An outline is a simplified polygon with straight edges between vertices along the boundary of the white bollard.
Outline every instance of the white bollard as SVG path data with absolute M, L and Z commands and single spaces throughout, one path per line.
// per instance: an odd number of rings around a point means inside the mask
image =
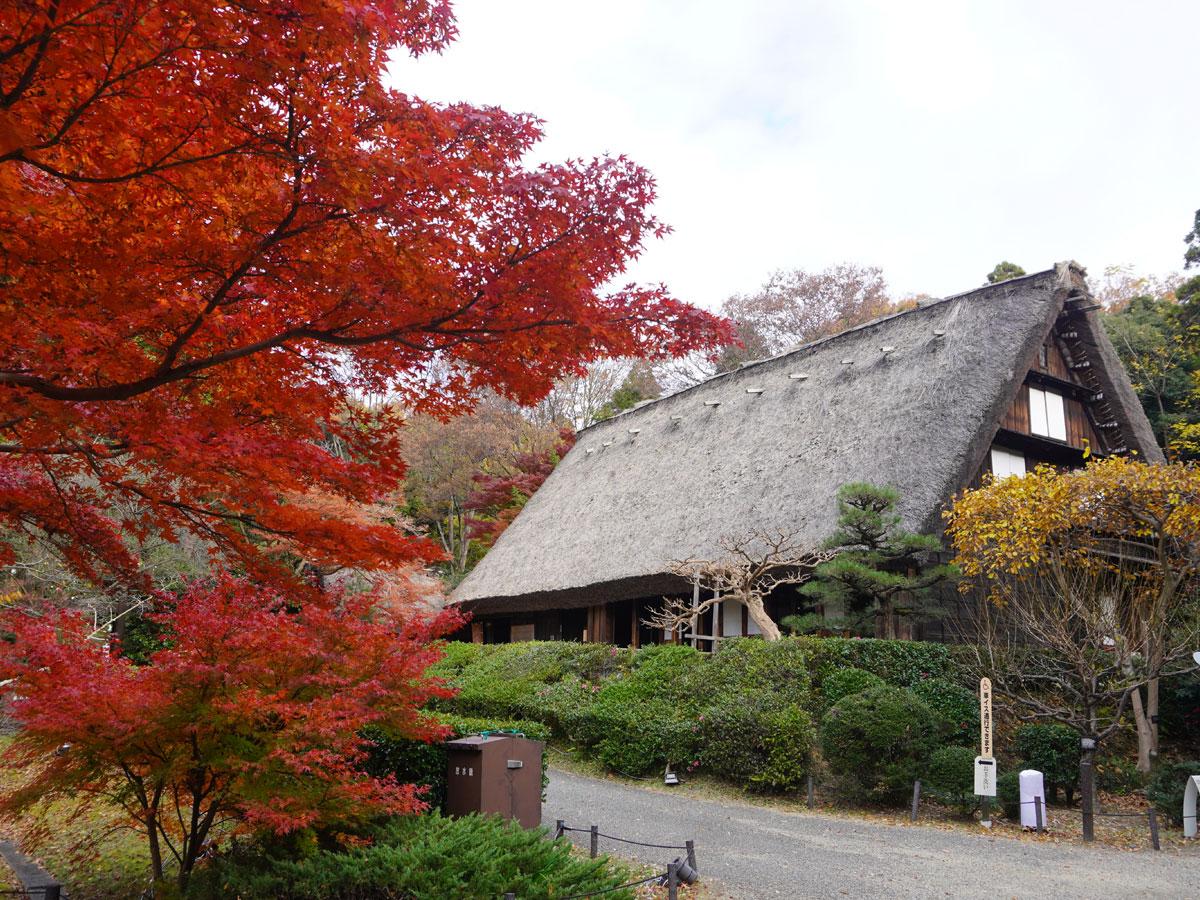
M 1185 794 L 1183 806 L 1183 825 L 1184 835 L 1187 839 L 1196 837 L 1198 832 L 1197 809 L 1197 801 L 1200 794 L 1200 775 L 1194 775 L 1189 777 L 1185 790 Z
M 1019 773 L 1019 783 L 1021 806 L 1020 818 L 1022 826 L 1026 828 L 1036 828 L 1037 824 L 1036 816 L 1037 812 L 1034 801 L 1035 797 L 1040 797 L 1043 821 L 1041 825 L 1046 826 L 1046 809 L 1043 773 L 1036 770 L 1024 770 Z

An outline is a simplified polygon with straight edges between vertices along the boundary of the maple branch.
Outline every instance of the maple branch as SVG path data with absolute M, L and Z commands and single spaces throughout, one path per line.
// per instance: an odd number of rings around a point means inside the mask
M 45 55 L 59 10 L 59 0 L 52 0 L 46 15 L 47 22 L 40 35 L 36 40 L 36 47 L 32 58 L 12 90 L 4 94 L 0 101 L 0 105 L 7 107 L 12 105 L 29 87 L 41 62 Z

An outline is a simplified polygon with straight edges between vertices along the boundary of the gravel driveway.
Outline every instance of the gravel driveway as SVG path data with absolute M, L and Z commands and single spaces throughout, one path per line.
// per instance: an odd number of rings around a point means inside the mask
M 804 813 L 792 813 L 731 802 L 700 800 L 552 770 L 542 821 L 552 827 L 557 818 L 582 828 L 597 823 L 600 831 L 654 843 L 679 843 L 694 838 L 701 875 L 718 881 L 726 894 L 739 898 L 782 897 L 805 898 L 1016 898 L 1102 900 L 1133 897 L 1200 898 L 1200 846 L 1157 853 L 1046 844 L 921 827 L 905 827 Z M 619 845 L 601 840 L 601 851 L 663 866 L 679 853 Z M 587 833 L 570 836 L 586 847 Z

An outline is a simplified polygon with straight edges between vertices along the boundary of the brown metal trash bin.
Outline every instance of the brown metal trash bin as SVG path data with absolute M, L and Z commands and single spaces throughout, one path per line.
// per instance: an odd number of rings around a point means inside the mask
M 491 734 L 486 736 L 478 735 L 447 742 L 448 760 L 446 807 L 448 814 L 456 816 L 474 813 L 499 815 L 506 819 L 515 819 L 525 828 L 536 828 L 541 821 L 542 763 L 543 745 L 539 742 L 508 734 Z

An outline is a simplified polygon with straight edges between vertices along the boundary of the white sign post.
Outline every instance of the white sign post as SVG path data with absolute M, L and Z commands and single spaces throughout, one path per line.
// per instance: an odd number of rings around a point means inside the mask
M 997 767 L 993 755 L 992 686 L 989 678 L 983 676 L 980 680 L 980 711 L 981 735 L 980 754 L 975 761 L 974 793 L 981 798 L 981 825 L 990 829 L 990 798 L 996 797 Z
M 996 796 L 996 763 L 994 759 L 981 756 L 975 758 L 974 793 L 978 796 L 989 798 Z

